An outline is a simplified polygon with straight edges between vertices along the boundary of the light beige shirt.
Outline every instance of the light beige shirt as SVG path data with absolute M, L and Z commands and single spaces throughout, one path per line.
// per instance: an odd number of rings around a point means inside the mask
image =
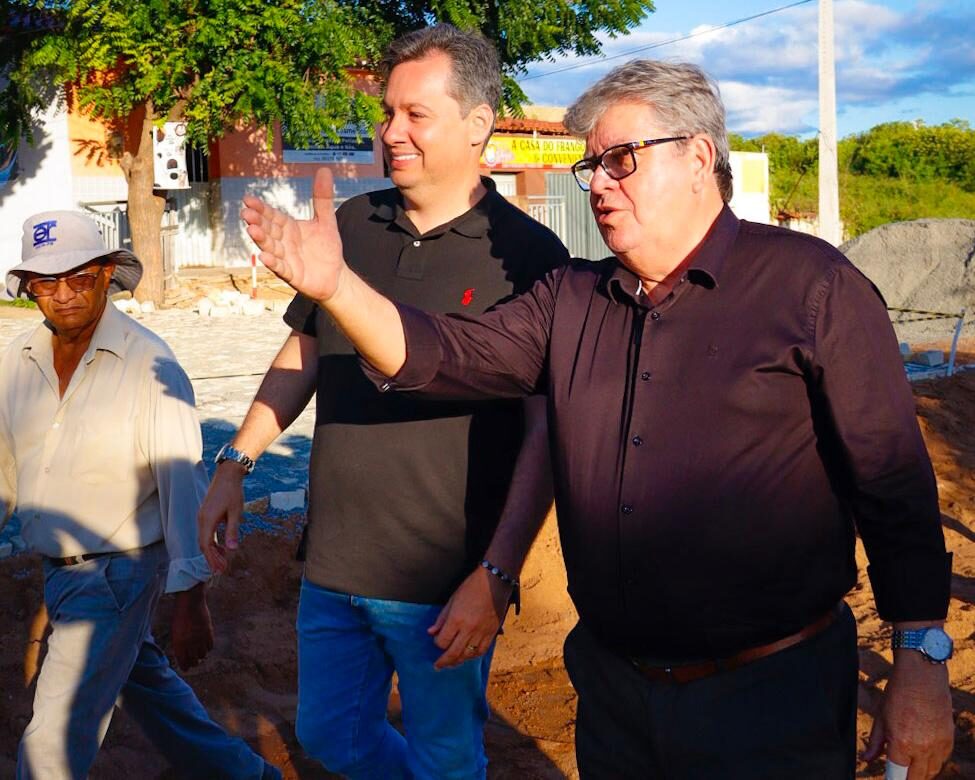
M 109 304 L 62 398 L 53 361 L 52 334 L 44 323 L 14 341 L 0 359 L 0 527 L 7 522 L 16 505 L 24 540 L 39 554 L 55 557 L 138 548 L 164 539 L 170 556 L 167 592 L 185 590 L 211 575 L 197 543 L 196 514 L 207 489 L 207 475 L 201 459 L 202 441 L 191 383 L 167 345 L 160 338 Z

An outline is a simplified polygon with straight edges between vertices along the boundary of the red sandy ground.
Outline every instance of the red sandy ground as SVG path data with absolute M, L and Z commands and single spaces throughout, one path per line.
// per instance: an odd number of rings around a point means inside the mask
M 287 779 L 332 777 L 304 756 L 294 737 L 296 654 L 293 628 L 300 571 L 288 541 L 251 536 L 235 562 L 232 573 L 215 583 L 209 599 L 217 633 L 217 646 L 204 664 L 186 675 L 212 714 L 283 769 Z M 576 777 L 572 746 L 575 699 L 560 660 L 561 641 L 575 618 L 564 592 L 564 572 L 551 518 L 529 561 L 524 575 L 526 610 L 508 623 L 507 633 L 499 642 L 490 692 L 493 713 L 486 732 L 492 779 Z M 915 389 L 919 417 L 938 476 L 947 545 L 955 553 L 953 587 L 948 629 L 956 639 L 956 658 L 949 664 L 957 729 L 955 751 L 941 778 L 975 778 L 975 531 L 975 371 L 946 380 L 921 383 Z M 0 777 L 13 777 L 17 741 L 29 718 L 32 687 L 25 687 L 24 656 L 29 624 L 40 603 L 41 581 L 36 561 L 20 557 L 0 562 L 0 676 L 3 705 L 0 715 Z M 859 622 L 861 673 L 859 733 L 864 741 L 890 666 L 888 631 L 874 614 L 869 583 L 861 576 L 861 584 L 848 596 Z M 94 779 L 177 778 L 130 720 L 118 712 L 91 775 Z M 168 644 L 168 603 L 157 616 L 157 637 Z M 859 767 L 858 777 L 882 778 L 882 763 Z M 966 343 L 963 357 L 975 362 L 975 343 Z M 390 707 L 395 717 L 399 706 L 394 694 Z

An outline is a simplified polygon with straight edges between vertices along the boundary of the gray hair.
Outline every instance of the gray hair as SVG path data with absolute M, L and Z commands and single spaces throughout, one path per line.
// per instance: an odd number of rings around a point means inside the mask
M 393 68 L 402 63 L 417 60 L 440 53 L 444 54 L 451 60 L 452 72 L 448 84 L 448 93 L 460 106 L 463 115 L 467 116 L 476 105 L 487 104 L 497 115 L 502 93 L 499 56 L 493 44 L 477 32 L 462 31 L 450 24 L 440 24 L 404 34 L 391 43 L 378 66 L 383 82 L 387 81 Z
M 604 112 L 613 104 L 621 102 L 643 103 L 651 107 L 661 123 L 666 134 L 674 136 L 702 134 L 709 136 L 715 145 L 716 155 L 714 176 L 723 200 L 729 203 L 733 193 L 733 187 L 724 109 L 717 84 L 698 66 L 687 63 L 669 63 L 651 60 L 634 60 L 616 68 L 584 92 L 567 110 L 563 123 L 570 133 L 584 138 L 591 132 Z

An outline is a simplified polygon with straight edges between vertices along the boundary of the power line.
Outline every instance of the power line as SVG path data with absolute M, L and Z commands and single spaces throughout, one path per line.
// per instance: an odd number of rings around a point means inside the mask
M 596 61 L 604 62 L 629 56 L 641 52 L 673 44 L 728 28 L 812 2 L 814 0 L 798 0 L 795 2 L 785 5 L 690 34 L 644 46 L 606 57 L 594 57 L 584 61 L 543 73 L 523 77 L 518 81 L 526 81 L 557 74 L 588 66 Z

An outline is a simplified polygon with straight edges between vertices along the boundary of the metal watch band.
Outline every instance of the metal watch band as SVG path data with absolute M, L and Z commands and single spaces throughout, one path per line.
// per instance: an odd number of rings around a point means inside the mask
M 255 461 L 244 453 L 234 448 L 228 443 L 222 446 L 214 458 L 214 463 L 219 464 L 227 460 L 235 462 L 242 466 L 247 474 L 251 474 L 256 465 Z
M 950 636 L 938 626 L 918 629 L 902 629 L 894 631 L 892 637 L 892 650 L 908 649 L 916 651 L 933 663 L 943 664 L 953 656 L 953 642 Z
M 914 629 L 912 630 L 894 630 L 892 637 L 892 650 L 904 649 L 919 650 L 924 637 L 925 629 Z

